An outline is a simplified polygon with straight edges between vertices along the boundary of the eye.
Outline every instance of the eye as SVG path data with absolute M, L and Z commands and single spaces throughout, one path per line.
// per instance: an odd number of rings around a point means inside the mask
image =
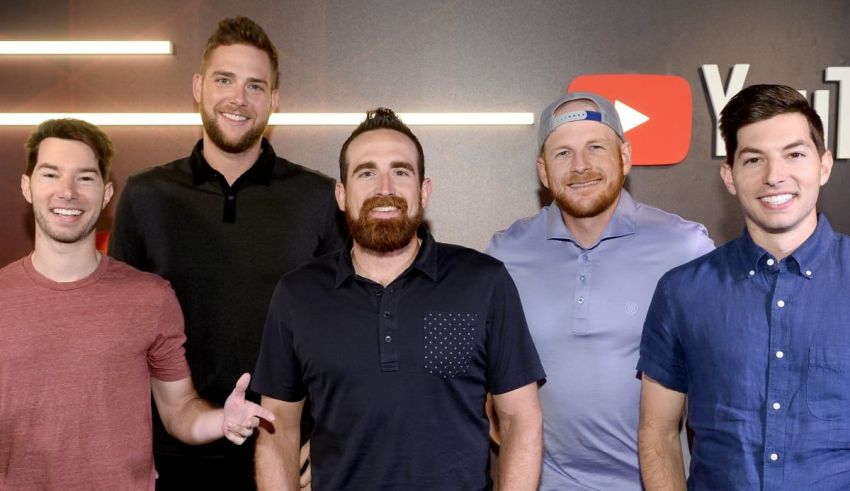
M 589 148 L 592 150 L 596 151 L 600 150 L 604 150 L 604 146 L 603 146 L 599 144 L 591 144 Z
M 755 156 L 751 157 L 750 157 L 743 159 L 742 164 L 747 166 L 754 165 L 760 162 L 762 158 Z
M 403 168 L 397 168 L 395 171 L 395 175 L 398 176 L 402 177 L 406 177 L 411 175 L 411 171 L 407 169 Z
M 566 149 L 563 149 L 558 151 L 554 154 L 555 159 L 556 158 L 562 158 L 567 157 L 570 155 L 570 151 Z
M 806 157 L 805 153 L 798 151 L 794 151 L 789 154 L 788 157 L 792 159 L 798 159 Z
M 374 175 L 374 171 L 372 170 L 362 170 L 358 172 L 357 172 L 355 176 L 355 177 L 360 178 L 366 178 L 370 177 Z
M 96 182 L 97 180 L 96 176 L 90 175 L 83 175 L 78 178 L 80 182 L 89 183 Z
M 214 77 L 214 82 L 218 85 L 229 85 L 232 83 L 230 79 L 225 77 L 216 77 L 215 79 Z
M 249 90 L 260 92 L 264 92 L 266 87 L 262 84 L 256 83 L 249 83 L 248 86 Z

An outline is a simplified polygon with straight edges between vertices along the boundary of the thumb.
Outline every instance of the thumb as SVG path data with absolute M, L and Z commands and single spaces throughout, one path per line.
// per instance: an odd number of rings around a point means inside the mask
M 246 372 L 239 378 L 234 389 L 233 393 L 239 396 L 244 397 L 246 391 L 249 385 L 251 379 L 251 375 Z

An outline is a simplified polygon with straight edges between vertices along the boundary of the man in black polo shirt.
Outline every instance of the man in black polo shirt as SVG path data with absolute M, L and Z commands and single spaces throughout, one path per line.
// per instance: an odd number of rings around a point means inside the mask
M 276 414 L 275 428 L 265 427 L 257 438 L 257 484 L 268 489 L 298 489 L 299 422 L 305 397 L 309 395 L 315 426 L 311 441 L 313 487 L 318 490 L 484 490 L 493 487 L 489 477 L 488 420 L 484 410 L 486 392 L 494 393 L 495 409 L 500 418 L 502 442 L 499 480 L 504 490 L 536 490 L 542 455 L 542 421 L 536 389 L 545 376 L 528 332 L 517 291 L 504 266 L 493 258 L 463 247 L 439 243 L 419 227 L 431 193 L 431 181 L 424 178 L 424 156 L 418 139 L 389 109 L 373 110 L 343 145 L 340 155 L 340 182 L 336 187 L 337 204 L 345 212 L 353 245 L 285 275 L 273 294 L 254 380 L 254 389 L 263 395 L 262 404 Z
M 186 317 L 186 354 L 198 392 L 211 402 L 222 403 L 231 389 L 230 382 L 255 365 L 269 299 L 280 276 L 314 257 L 341 247 L 344 226 L 333 199 L 332 179 L 277 157 L 268 141 L 261 137 L 278 102 L 278 53 L 263 29 L 246 17 L 224 19 L 207 42 L 200 73 L 193 78 L 193 94 L 200 107 L 205 132 L 190 156 L 134 175 L 127 182 L 116 213 L 109 252 L 113 256 L 143 270 L 154 272 L 171 281 Z M 253 445 L 248 444 L 239 452 L 220 444 L 190 447 L 167 436 L 158 421 L 155 425 L 155 454 L 159 489 L 253 489 Z

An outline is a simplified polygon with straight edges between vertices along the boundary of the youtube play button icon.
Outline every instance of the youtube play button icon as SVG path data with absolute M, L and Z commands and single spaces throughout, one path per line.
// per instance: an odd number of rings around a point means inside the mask
M 676 164 L 684 160 L 688 152 L 691 138 L 692 120 L 692 96 L 690 86 L 684 78 L 672 75 L 628 74 L 580 75 L 569 84 L 568 92 L 588 91 L 600 94 L 613 102 L 619 114 L 627 140 L 632 143 L 632 165 L 667 165 Z

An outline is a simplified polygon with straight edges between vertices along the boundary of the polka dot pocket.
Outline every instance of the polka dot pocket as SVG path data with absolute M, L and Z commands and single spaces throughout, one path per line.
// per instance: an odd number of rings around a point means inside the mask
M 469 368 L 478 330 L 479 318 L 478 313 L 454 312 L 429 312 L 424 315 L 424 368 L 426 372 L 446 378 L 452 378 L 465 374 Z

